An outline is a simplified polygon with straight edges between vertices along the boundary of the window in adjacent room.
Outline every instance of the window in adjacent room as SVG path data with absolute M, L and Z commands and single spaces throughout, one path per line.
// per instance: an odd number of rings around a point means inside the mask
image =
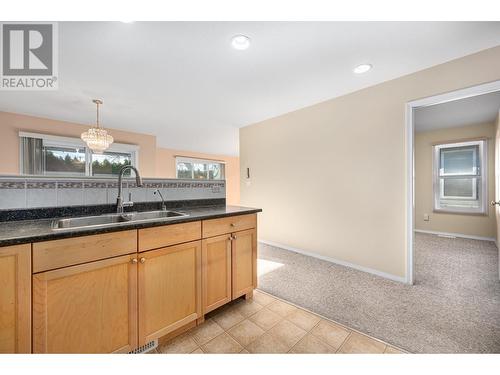
M 95 154 L 78 138 L 63 137 L 41 134 L 20 132 L 20 174 L 25 175 L 41 175 L 71 177 L 91 176 L 100 177 L 108 177 L 117 175 L 121 167 L 125 165 L 137 166 L 139 146 L 115 143 L 106 151 L 102 154 Z M 131 171 L 127 171 L 125 175 L 129 175 Z
M 225 163 L 221 161 L 200 159 L 177 156 L 176 159 L 176 172 L 177 178 L 183 179 L 197 179 L 220 180 L 225 179 Z
M 434 145 L 434 209 L 437 211 L 467 213 L 476 213 L 485 214 L 487 211 L 487 173 L 486 158 L 487 147 L 486 140 L 479 140 L 463 142 Z

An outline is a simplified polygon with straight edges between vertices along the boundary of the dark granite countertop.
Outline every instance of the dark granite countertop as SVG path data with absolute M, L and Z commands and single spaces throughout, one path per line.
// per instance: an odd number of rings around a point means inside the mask
M 53 230 L 50 225 L 55 218 L 31 220 L 13 221 L 0 222 L 0 247 L 4 246 L 49 240 L 90 235 L 94 234 L 120 231 L 158 226 L 209 219 L 248 214 L 261 212 L 261 209 L 236 206 L 217 205 L 197 207 L 176 208 L 176 211 L 180 211 L 188 214 L 189 216 L 168 219 L 168 221 L 162 220 L 121 224 L 116 226 L 112 226 L 101 228 L 84 228 L 61 230 Z

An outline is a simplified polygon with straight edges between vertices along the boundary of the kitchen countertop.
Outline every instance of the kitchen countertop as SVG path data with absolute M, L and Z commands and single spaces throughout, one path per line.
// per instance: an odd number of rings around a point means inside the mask
M 74 237 L 96 234 L 167 225 L 179 223 L 233 216 L 256 213 L 263 211 L 260 209 L 236 206 L 217 205 L 213 206 L 178 208 L 174 210 L 188 214 L 189 216 L 178 217 L 167 220 L 159 220 L 144 222 L 133 222 L 100 228 L 79 228 L 60 230 L 53 230 L 50 225 L 57 218 L 31 220 L 0 222 L 0 247 L 11 245 Z

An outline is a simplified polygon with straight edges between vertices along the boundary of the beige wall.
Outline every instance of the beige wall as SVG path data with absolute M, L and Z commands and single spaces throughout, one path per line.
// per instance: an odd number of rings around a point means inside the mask
M 421 230 L 453 233 L 492 238 L 496 238 L 496 222 L 494 209 L 489 205 L 489 201 L 494 198 L 494 177 L 495 123 L 487 123 L 461 127 L 436 130 L 416 133 L 415 142 L 415 228 Z M 452 214 L 433 212 L 433 144 L 437 143 L 479 137 L 484 137 L 488 138 L 488 205 L 489 209 L 488 215 L 474 215 Z M 424 214 L 429 214 L 431 220 L 423 221 Z
M 168 149 L 158 148 L 156 155 L 156 177 L 175 178 L 176 176 L 175 156 L 177 155 L 196 158 L 219 160 L 226 162 L 225 170 L 226 184 L 226 194 L 227 204 L 239 204 L 240 196 L 239 167 L 239 158 L 226 156 L 192 152 Z
M 185 151 L 157 148 L 155 136 L 112 129 L 108 129 L 113 136 L 116 142 L 121 143 L 137 144 L 140 148 L 139 155 L 139 168 L 143 177 L 154 177 L 175 178 L 175 160 L 173 155 L 181 155 L 226 161 L 226 191 L 228 204 L 239 204 L 239 158 Z M 79 137 L 82 132 L 88 129 L 89 125 L 85 125 L 12 113 L 6 112 L 0 112 L 0 175 L 19 175 L 19 131 L 24 131 L 71 137 Z
M 400 277 L 406 276 L 406 183 L 405 124 L 405 104 L 409 101 L 500 79 L 500 47 L 491 49 L 437 66 L 246 127 L 240 130 L 240 170 L 251 169 L 250 185 L 241 172 L 241 201 L 242 205 L 262 207 L 263 211 L 259 218 L 259 238 L 296 248 Z

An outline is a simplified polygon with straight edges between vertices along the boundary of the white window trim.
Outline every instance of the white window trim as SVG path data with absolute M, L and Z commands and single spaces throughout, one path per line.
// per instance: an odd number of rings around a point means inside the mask
M 85 143 L 79 138 L 60 136 L 30 132 L 19 131 L 19 137 L 25 137 L 43 139 L 44 145 L 53 146 L 82 147 L 86 149 L 86 161 L 90 160 L 89 156 L 92 152 Z M 105 151 L 115 152 L 131 153 L 132 157 L 131 162 L 133 166 L 137 166 L 139 162 L 139 154 L 140 146 L 134 144 L 114 143 Z M 85 177 L 99 177 L 97 176 L 92 176 L 91 163 L 86 162 Z M 19 162 L 20 173 L 22 173 L 23 157 L 22 151 L 20 147 L 20 164 Z
M 482 139 L 471 141 L 459 142 L 441 143 L 433 146 L 433 208 L 434 212 L 468 214 L 480 214 L 487 215 L 488 211 L 488 156 L 487 158 L 488 143 L 487 139 Z M 481 169 L 479 177 L 476 169 L 472 174 L 452 174 L 456 176 L 472 177 L 476 183 L 478 177 L 481 179 L 481 196 L 480 194 L 481 202 L 480 207 L 476 208 L 467 208 L 441 207 L 439 201 L 448 198 L 453 199 L 453 197 L 444 197 L 443 185 L 441 181 L 440 177 L 453 176 L 449 174 L 444 174 L 440 175 L 440 150 L 444 148 L 474 146 L 479 145 L 479 153 Z M 477 183 L 473 187 L 473 197 L 477 193 L 476 189 Z M 464 200 L 468 198 L 457 197 Z
M 175 156 L 175 162 L 176 178 L 180 178 L 178 176 L 178 169 L 177 167 L 178 163 L 189 163 L 194 164 L 192 163 L 201 164 L 221 164 L 225 165 L 228 164 L 224 161 L 220 160 L 209 159 L 205 159 L 192 157 L 179 156 Z M 220 180 L 225 180 L 225 175 L 226 171 L 224 167 L 224 178 Z M 192 169 L 192 179 L 194 175 L 194 172 Z M 209 180 L 208 178 L 205 180 Z M 218 180 L 214 180 L 212 181 L 216 181 Z

